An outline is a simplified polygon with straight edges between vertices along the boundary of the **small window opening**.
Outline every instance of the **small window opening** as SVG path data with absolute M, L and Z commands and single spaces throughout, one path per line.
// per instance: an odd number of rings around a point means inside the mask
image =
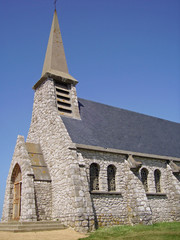
M 65 83 L 61 83 L 63 82 L 59 83 L 56 83 L 56 86 L 61 87 L 59 88 L 69 89 L 69 84 Z
M 63 102 L 57 101 L 58 104 L 64 106 L 71 107 L 71 104 Z
M 60 95 L 57 94 L 57 98 L 64 100 L 70 101 L 70 99 L 71 98 L 67 97 Z
M 146 168 L 142 168 L 141 171 L 141 177 L 142 183 L 146 192 L 148 192 L 148 170 Z
M 90 166 L 90 189 L 91 191 L 95 190 L 99 190 L 99 168 L 98 164 L 94 163 L 93 162 Z
M 72 113 L 71 96 L 70 92 L 71 86 L 70 84 L 58 82 L 55 82 L 56 95 L 56 99 L 57 107 L 61 115 L 66 115 L 70 116 Z
M 156 191 L 157 193 L 161 192 L 161 187 L 160 182 L 161 174 L 160 170 L 156 169 L 154 172 L 155 186 Z
M 66 90 L 56 88 L 56 91 L 60 93 L 69 95 L 69 91 L 64 91 Z
M 115 191 L 116 189 L 115 179 L 116 169 L 114 165 L 109 165 L 107 169 L 108 184 L 108 191 Z
M 58 107 L 58 110 L 61 112 L 68 113 L 72 113 L 72 111 L 70 110 Z

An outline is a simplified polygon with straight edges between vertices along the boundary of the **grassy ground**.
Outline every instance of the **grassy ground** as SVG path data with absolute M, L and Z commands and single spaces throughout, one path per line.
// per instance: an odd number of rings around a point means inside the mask
M 107 227 L 101 228 L 96 231 L 95 232 L 90 234 L 90 236 L 86 238 L 82 238 L 81 240 L 133 240 L 180 240 L 180 222 L 173 222 L 169 223 L 159 223 L 151 225 L 145 225 L 125 226 L 121 226 Z

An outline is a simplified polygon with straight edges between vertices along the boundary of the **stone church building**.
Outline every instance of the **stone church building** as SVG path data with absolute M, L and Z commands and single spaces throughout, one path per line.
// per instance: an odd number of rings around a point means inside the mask
M 31 124 L 26 141 L 23 136 L 18 136 L 8 176 L 2 217 L 2 221 L 6 222 L 12 220 L 23 222 L 53 220 L 59 221 L 80 231 L 91 230 L 98 226 L 141 223 L 148 224 L 155 222 L 180 220 L 180 124 L 98 103 L 76 97 L 76 90 L 77 80 L 69 74 L 56 11 L 55 9 L 41 78 L 33 87 L 35 93 Z

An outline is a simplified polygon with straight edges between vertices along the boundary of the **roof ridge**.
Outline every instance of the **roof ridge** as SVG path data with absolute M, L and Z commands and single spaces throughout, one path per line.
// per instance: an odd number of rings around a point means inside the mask
M 146 116 L 144 117 L 149 117 L 154 119 L 158 119 L 164 121 L 170 122 L 171 123 L 180 125 L 180 123 L 173 121 L 169 120 L 154 116 L 145 114 L 146 113 L 141 113 L 131 110 L 122 108 L 115 106 L 114 106 L 107 104 L 103 103 L 94 101 L 95 100 L 90 100 L 82 98 L 79 98 L 78 96 L 78 100 L 82 99 L 83 100 L 90 102 L 99 104 L 109 107 L 121 110 L 121 111 L 125 111 L 136 114 Z

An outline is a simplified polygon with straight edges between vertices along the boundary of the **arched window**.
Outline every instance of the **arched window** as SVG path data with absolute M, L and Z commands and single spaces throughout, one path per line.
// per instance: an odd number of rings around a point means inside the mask
M 108 180 L 107 178 L 108 182 L 108 191 L 115 191 L 116 189 L 115 183 L 115 179 L 116 169 L 114 165 L 109 165 L 107 169 L 107 176 Z
M 156 169 L 154 172 L 155 185 L 156 191 L 157 193 L 161 192 L 160 180 L 161 174 L 160 170 Z
M 91 191 L 95 190 L 99 190 L 99 165 L 95 163 L 92 163 L 90 166 L 90 189 Z
M 13 170 L 11 178 L 12 182 L 15 183 L 20 182 L 22 180 L 22 176 L 21 171 L 19 164 L 16 164 Z
M 142 183 L 146 192 L 148 192 L 148 170 L 146 168 L 142 168 L 141 171 L 141 177 Z

